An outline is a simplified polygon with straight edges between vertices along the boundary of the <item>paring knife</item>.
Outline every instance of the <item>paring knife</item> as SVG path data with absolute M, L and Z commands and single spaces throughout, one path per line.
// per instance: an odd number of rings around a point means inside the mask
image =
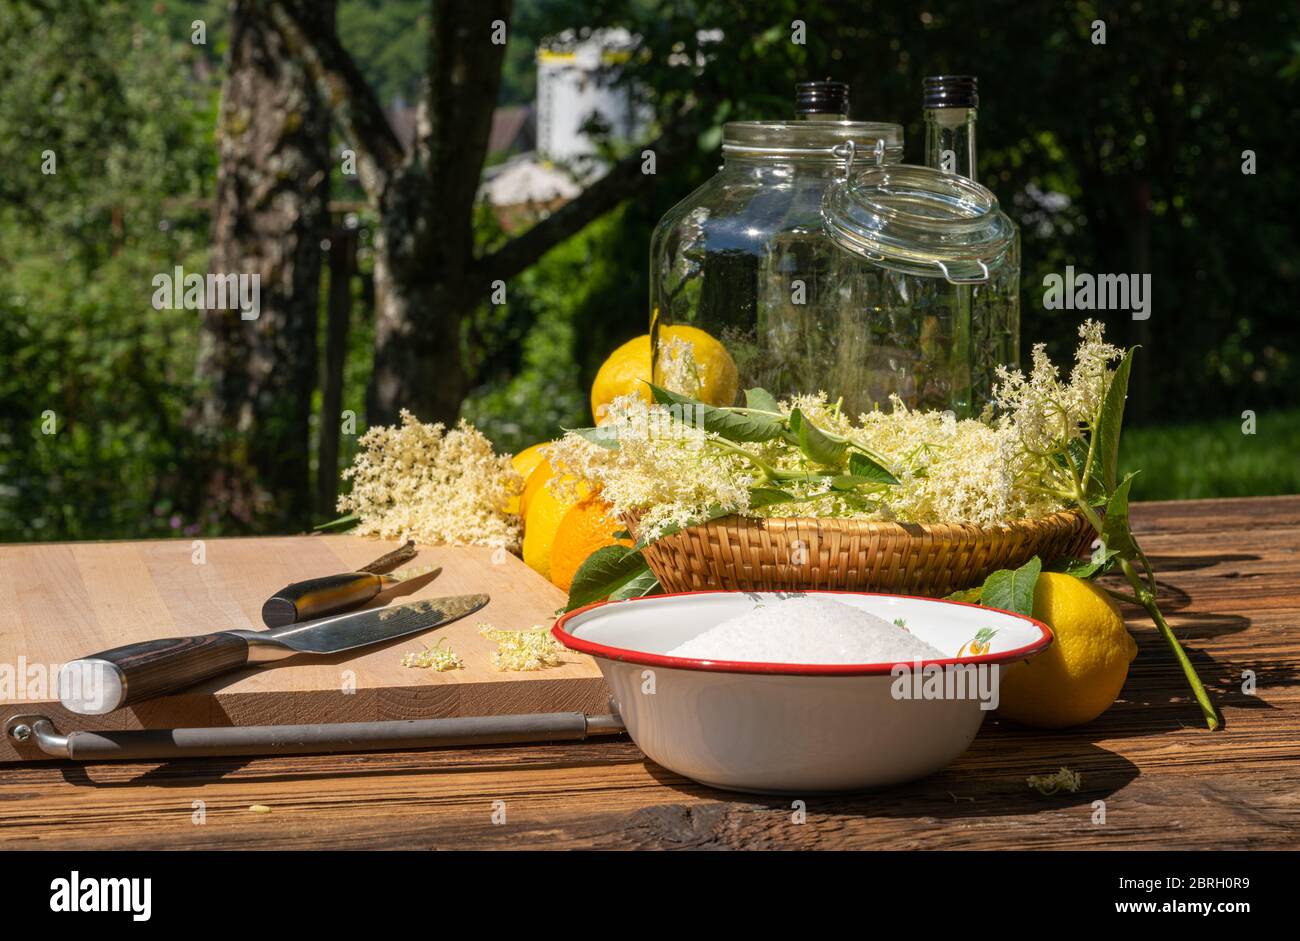
M 183 688 L 194 683 L 250 665 L 266 664 L 296 655 L 330 655 L 376 644 L 437 627 L 472 613 L 487 604 L 490 598 L 482 593 L 411 602 L 262 631 L 232 630 L 196 636 L 155 640 L 127 645 L 63 664 L 59 676 L 60 701 L 69 711 L 84 715 L 102 715 L 126 705 Z
M 383 573 L 416 556 L 414 541 L 408 540 L 404 545 L 354 572 L 325 576 L 293 583 L 278 591 L 264 603 L 260 616 L 267 627 L 276 628 L 344 612 L 367 603 L 383 590 L 401 583 L 403 579 Z

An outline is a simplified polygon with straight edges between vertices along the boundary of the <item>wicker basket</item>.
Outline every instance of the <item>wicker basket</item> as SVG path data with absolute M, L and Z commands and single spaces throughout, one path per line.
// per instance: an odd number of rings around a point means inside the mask
M 939 597 L 980 583 L 994 570 L 1021 566 L 1036 554 L 1045 561 L 1084 553 L 1096 534 L 1078 511 L 1064 511 L 1048 516 L 991 527 L 968 524 L 914 524 L 838 519 L 792 518 L 757 519 L 729 517 L 705 523 L 659 539 L 643 551 L 650 566 L 666 592 L 679 592 L 708 589 L 753 590 L 835 589 L 909 594 Z M 629 530 L 636 533 L 636 520 L 629 519 Z

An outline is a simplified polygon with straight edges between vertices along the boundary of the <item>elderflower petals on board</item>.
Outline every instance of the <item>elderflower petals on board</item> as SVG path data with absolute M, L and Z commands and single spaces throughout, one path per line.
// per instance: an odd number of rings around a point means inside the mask
M 463 668 L 463 660 L 449 648 L 442 646 L 446 638 L 439 638 L 438 643 L 432 647 L 426 646 L 424 651 L 416 653 L 406 653 L 400 662 L 403 667 L 426 669 L 432 669 L 438 672 L 443 672 Z
M 410 412 L 403 409 L 399 426 L 372 426 L 360 439 L 361 449 L 354 462 L 341 476 L 354 482 L 351 492 L 339 498 L 338 510 L 358 514 L 357 534 L 414 540 L 427 544 L 491 546 L 518 551 L 521 535 L 518 517 L 504 511 L 509 499 L 522 491 L 522 479 L 513 469 L 508 455 L 496 455 L 487 437 L 463 420 L 450 432 L 441 424 L 422 424 Z
M 562 664 L 562 649 L 548 629 L 535 625 L 531 630 L 503 630 L 482 622 L 479 626 L 479 633 L 486 638 L 497 643 L 497 650 L 491 653 L 491 663 L 496 670 L 503 672 L 518 672 L 539 670 L 543 668 Z

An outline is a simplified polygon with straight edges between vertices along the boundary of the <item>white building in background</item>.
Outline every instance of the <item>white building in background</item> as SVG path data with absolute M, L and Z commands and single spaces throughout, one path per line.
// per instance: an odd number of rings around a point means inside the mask
M 635 106 L 628 88 L 614 83 L 617 67 L 628 59 L 634 44 L 633 36 L 624 29 L 593 30 L 584 37 L 571 29 L 547 41 L 537 52 L 537 146 L 541 157 L 558 162 L 569 162 L 593 155 L 596 151 L 595 143 L 583 128 L 592 117 L 609 129 L 614 140 L 633 140 L 645 122 Z

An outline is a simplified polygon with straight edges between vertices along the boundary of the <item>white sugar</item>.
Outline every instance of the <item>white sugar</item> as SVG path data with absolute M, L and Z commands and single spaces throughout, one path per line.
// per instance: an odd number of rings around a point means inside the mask
M 902 628 L 875 615 L 843 603 L 811 595 L 765 600 L 750 611 L 729 619 L 669 651 L 668 655 L 688 658 L 748 662 L 816 664 L 850 664 L 893 663 L 942 658 L 946 655 Z

